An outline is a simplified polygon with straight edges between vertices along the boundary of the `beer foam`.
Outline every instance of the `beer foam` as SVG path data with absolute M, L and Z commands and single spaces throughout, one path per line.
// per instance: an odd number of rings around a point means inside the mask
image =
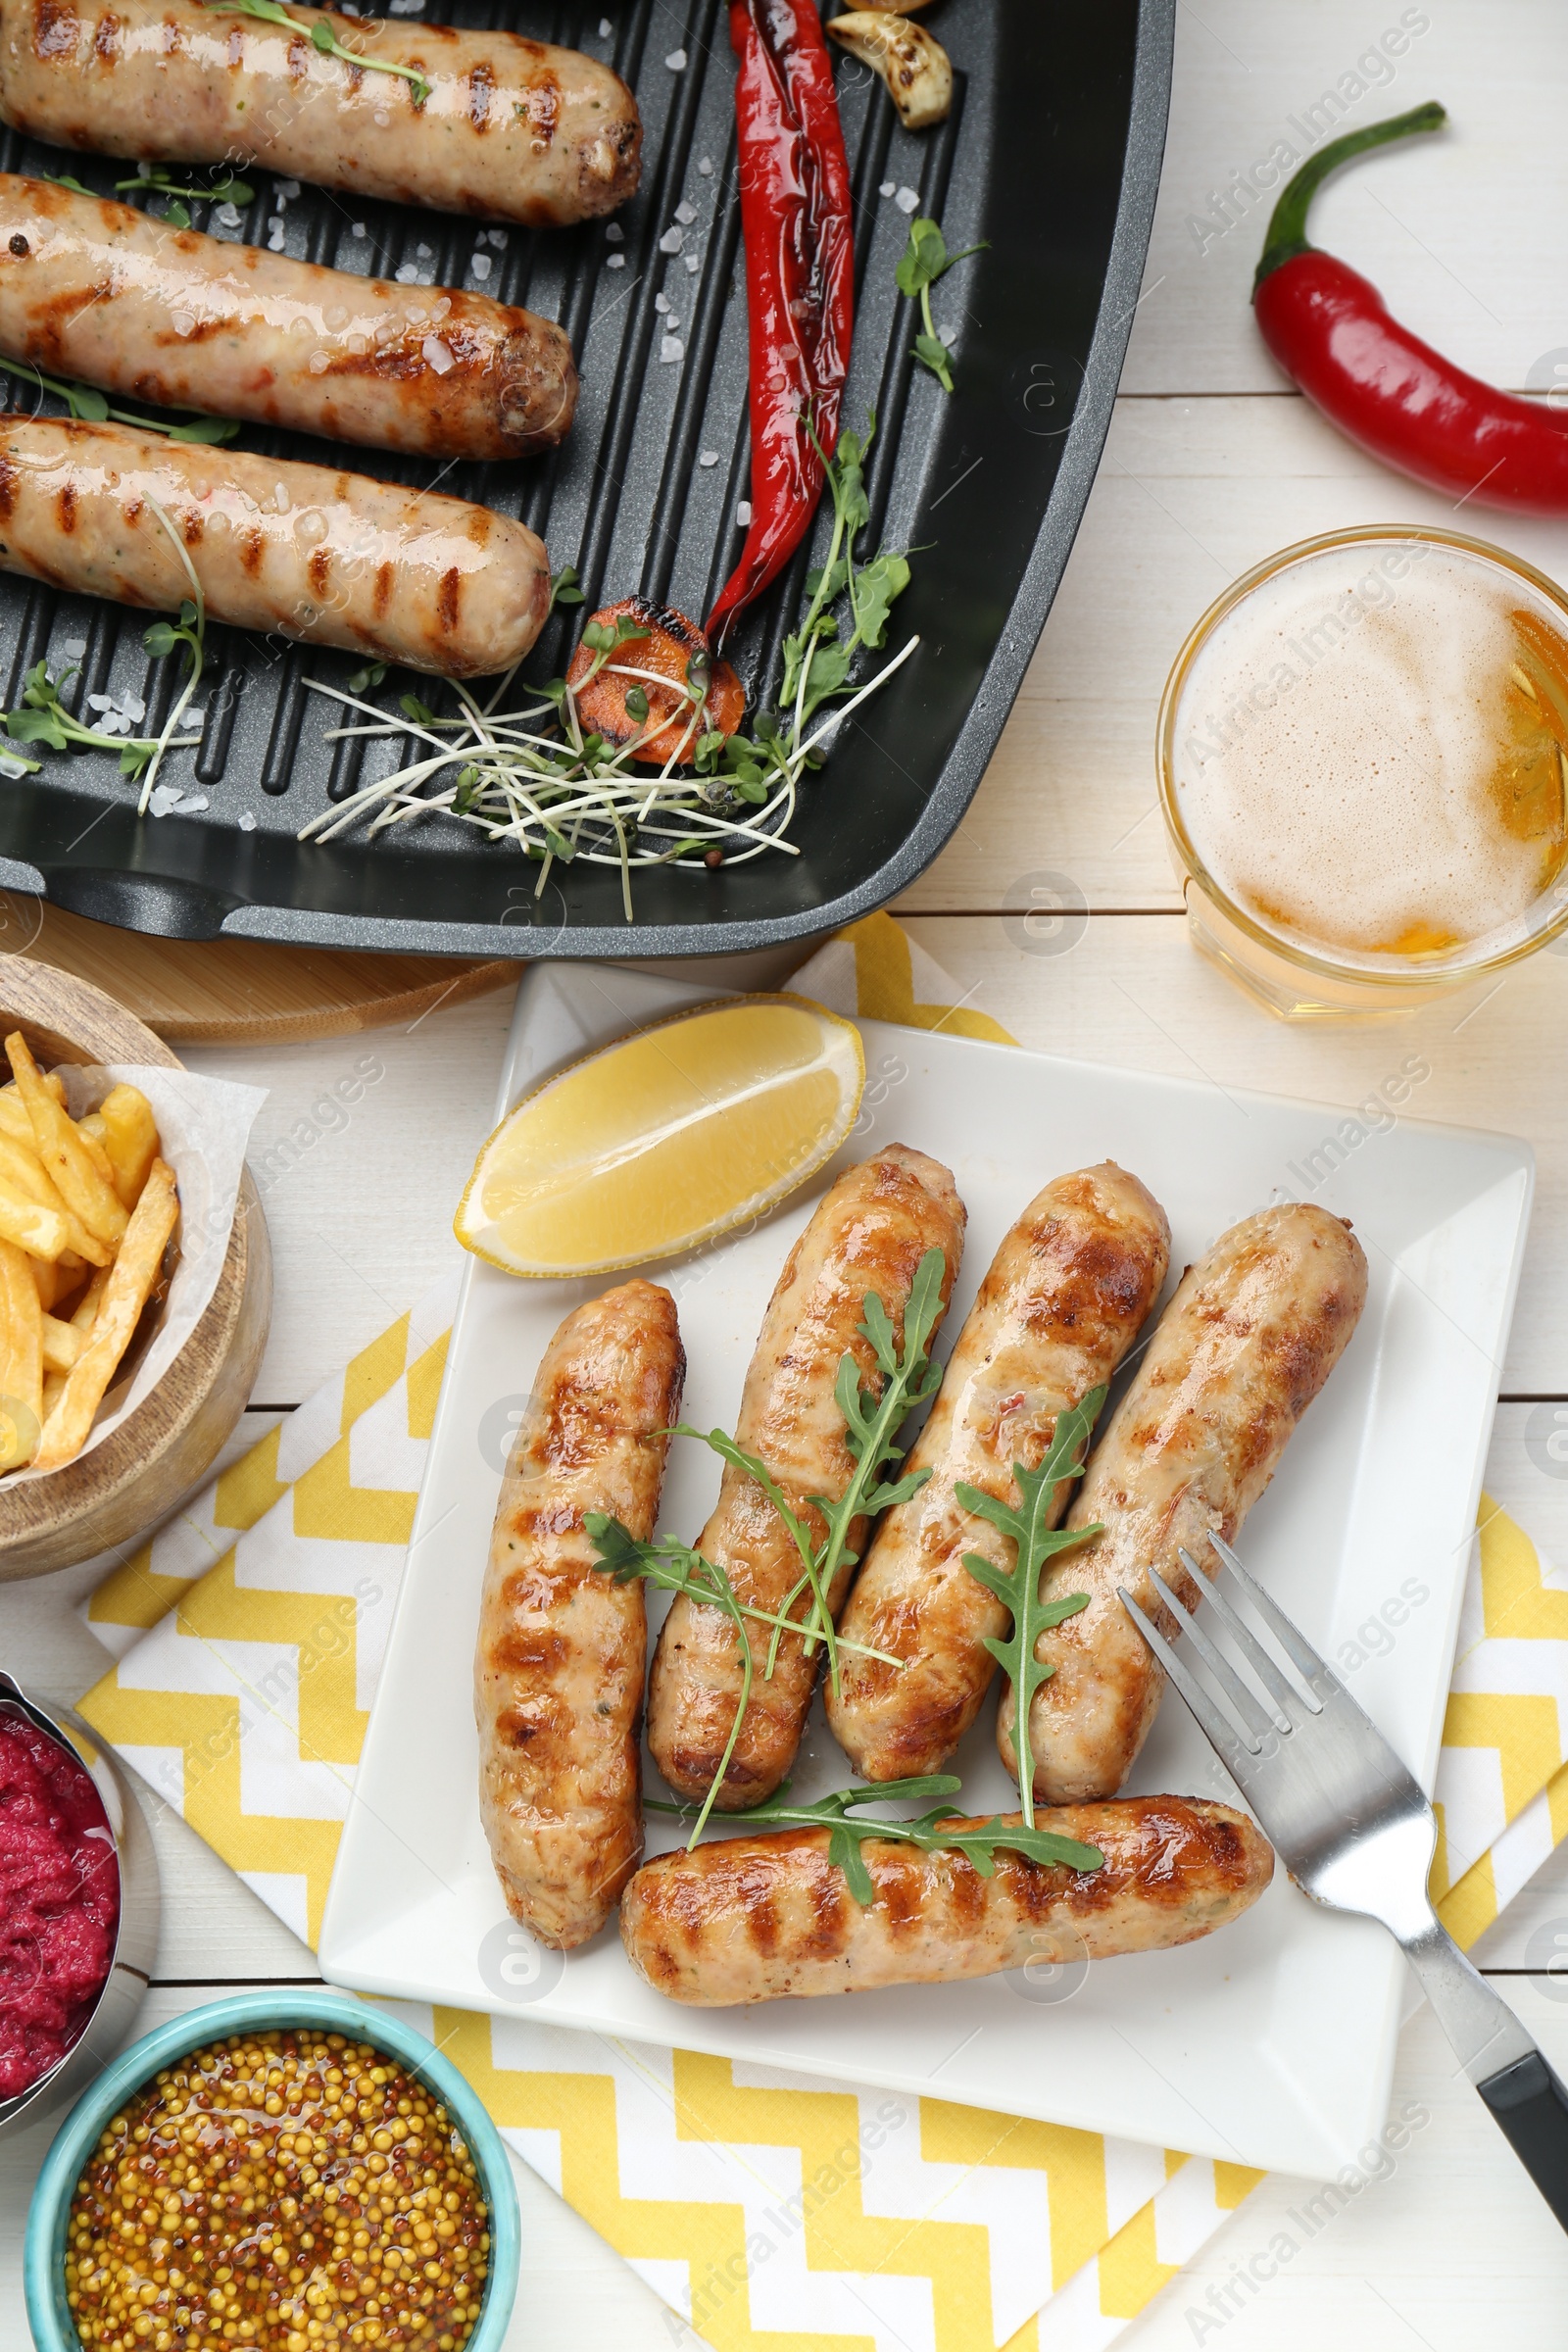
M 1503 702 L 1518 645 L 1510 612 L 1527 610 L 1561 643 L 1562 617 L 1527 581 L 1477 556 L 1395 535 L 1303 559 L 1250 591 L 1214 628 L 1193 662 L 1180 696 L 1173 742 L 1176 805 L 1200 859 L 1226 895 L 1269 928 L 1362 961 L 1381 963 L 1411 940 L 1493 941 L 1525 936 L 1544 888 L 1542 847 L 1506 831 L 1489 784 L 1508 736 Z

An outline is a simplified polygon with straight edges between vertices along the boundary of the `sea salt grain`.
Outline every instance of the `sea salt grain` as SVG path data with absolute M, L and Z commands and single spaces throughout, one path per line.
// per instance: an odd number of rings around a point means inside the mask
M 268 239 L 268 249 L 275 253 L 283 251 L 285 246 L 285 234 L 283 224 L 280 220 L 274 220 L 270 227 Z
M 399 267 L 395 272 L 395 281 L 401 284 L 412 284 L 417 282 L 418 272 L 415 263 L 405 263 Z
M 684 259 L 684 267 L 688 273 L 694 275 L 698 273 L 701 268 L 701 257 L 696 254 L 685 254 Z
M 654 305 L 656 312 L 662 315 L 667 314 L 672 307 L 667 296 L 661 290 L 654 296 Z
M 301 182 L 291 179 L 278 184 L 276 193 L 279 198 L 288 201 L 296 200 L 301 195 Z
M 674 255 L 681 252 L 684 242 L 684 232 L 676 226 L 665 231 L 659 241 L 659 250 L 665 255 Z
M 430 260 L 433 256 L 433 248 L 427 244 L 421 243 L 416 247 L 416 255 L 419 260 Z
M 704 450 L 700 453 L 698 463 L 703 469 L 710 469 L 718 464 L 718 452 L 711 450 Z
M 606 267 L 611 270 L 622 270 L 625 266 L 625 256 L 619 252 L 610 254 L 607 258 Z
M 664 64 L 669 71 L 677 73 L 684 71 L 688 62 L 686 50 L 678 48 L 665 55 Z
M 504 250 L 509 242 L 509 233 L 505 228 L 492 227 L 483 233 L 489 244 L 497 250 Z
M 493 264 L 491 256 L 487 253 L 477 253 L 471 258 L 470 267 L 473 275 L 482 280 L 488 278 L 492 271 Z
M 217 209 L 215 218 L 218 223 L 224 227 L 231 229 L 238 228 L 241 224 L 241 214 L 232 202 L 224 201 Z
M 612 21 L 608 18 L 602 18 L 599 26 L 599 37 L 606 39 L 612 37 Z
M 247 833 L 255 830 L 257 822 L 255 815 L 250 810 L 241 813 L 237 821 L 238 829 Z M 393 6 L 396 7 L 396 0 L 393 0 Z
M 879 184 L 879 194 L 884 199 L 891 199 L 896 193 L 896 183 L 890 179 Z
M 454 354 L 446 343 L 437 336 L 427 336 L 421 346 L 421 353 L 425 361 L 438 376 L 444 376 L 456 364 Z
M 683 200 L 674 210 L 673 219 L 683 225 L 691 225 L 697 219 L 696 208 L 688 201 Z
M 155 817 L 161 818 L 178 808 L 181 797 L 178 787 L 160 784 L 154 787 L 149 800 L 149 811 Z
M 31 772 L 28 764 L 14 755 L 5 754 L 0 756 L 0 775 L 13 779 L 19 779 Z
M 395 16 L 411 16 L 420 13 L 424 0 L 389 0 L 389 12 Z
M 660 353 L 661 364 L 671 364 L 680 362 L 684 355 L 684 346 L 679 336 L 667 334 L 662 338 Z
M 749 526 L 753 518 L 753 510 L 750 502 L 741 502 L 737 505 L 735 517 L 737 526 L 742 527 Z
M 366 223 L 362 221 L 355 221 L 351 227 L 351 235 L 357 239 L 364 239 L 368 233 L 368 228 Z
M 710 157 L 705 156 L 699 160 L 697 168 L 699 174 L 704 177 L 711 177 L 713 172 L 713 165 Z
M 895 201 L 899 210 L 907 216 L 913 214 L 919 203 L 918 192 L 906 186 L 901 186 L 897 191 Z
M 618 244 L 624 242 L 624 229 L 618 222 L 611 222 L 606 228 L 605 233 L 607 241 L 612 244 Z
M 86 640 L 82 638 L 73 638 L 64 641 L 62 650 L 67 660 L 78 660 L 86 654 Z

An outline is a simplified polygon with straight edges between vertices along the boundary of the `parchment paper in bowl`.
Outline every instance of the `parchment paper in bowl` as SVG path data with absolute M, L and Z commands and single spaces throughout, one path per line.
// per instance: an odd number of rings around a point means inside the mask
M 137 1086 L 151 1103 L 164 1156 L 177 1179 L 180 1214 L 174 1235 L 178 1253 L 169 1292 L 155 1328 L 128 1381 L 112 1386 L 81 1452 L 89 1452 L 135 1409 L 169 1369 L 213 1298 L 223 1263 L 238 1200 L 249 1134 L 267 1091 L 172 1068 L 149 1065 L 58 1065 L 73 1118 L 96 1108 L 117 1083 Z M 53 1474 L 21 1470 L 6 1483 Z

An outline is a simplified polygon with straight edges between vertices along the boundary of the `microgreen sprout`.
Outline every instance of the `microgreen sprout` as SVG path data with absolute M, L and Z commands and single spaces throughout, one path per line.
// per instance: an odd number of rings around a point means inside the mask
M 957 262 L 987 248 L 981 243 L 949 255 L 940 225 L 925 218 L 915 218 L 910 223 L 908 243 L 895 272 L 900 292 L 908 299 L 919 299 L 923 331 L 912 346 L 913 353 L 951 395 L 955 389 L 948 349 L 936 330 L 931 308 L 930 289 Z
M 359 69 L 386 73 L 409 80 L 416 108 L 421 108 L 430 95 L 430 85 L 417 69 L 383 60 L 350 49 L 339 41 L 325 16 L 320 18 L 310 27 L 309 38 L 318 51 Z M 291 30 L 304 30 L 303 21 L 275 0 L 203 0 L 203 5 L 283 26 Z
M 217 445 L 231 441 L 240 431 L 238 422 L 201 416 L 177 423 L 111 407 L 108 397 L 98 388 L 48 376 L 28 364 L 0 359 L 0 369 L 63 399 L 74 418 L 90 422 L 115 421 L 164 435 L 172 442 Z
M 175 179 L 167 167 L 155 164 L 144 165 L 136 176 L 114 183 L 117 193 L 150 190 L 168 198 L 161 219 L 180 230 L 192 225 L 188 202 L 226 202 L 246 207 L 254 200 L 254 188 L 228 172 L 208 187 L 199 186 Z
M 509 671 L 483 705 L 469 687 L 453 681 L 457 712 L 438 715 L 413 697 L 402 698 L 400 718 L 363 699 L 384 676 L 384 663 L 362 668 L 344 690 L 314 679 L 307 685 L 360 716 L 327 734 L 326 741 L 415 739 L 417 756 L 309 820 L 299 838 L 328 841 L 368 817 L 370 833 L 443 813 L 476 827 L 493 842 L 510 842 L 539 865 L 536 900 L 558 861 L 618 868 L 625 920 L 633 921 L 632 870 L 662 864 L 698 869 L 711 856 L 732 866 L 772 851 L 800 855 L 786 836 L 806 771 L 820 765 L 825 745 L 839 723 L 889 680 L 920 643 L 912 636 L 871 680 L 857 688 L 850 675 L 858 652 L 884 646 L 890 606 L 909 580 L 906 558 L 886 553 L 863 566 L 854 563 L 855 540 L 870 518 L 862 475 L 866 441 L 846 433 L 826 472 L 835 507 L 828 563 L 808 579 L 808 608 L 800 634 L 787 640 L 778 714 L 760 710 L 749 736 L 710 724 L 711 658 L 699 650 L 679 679 L 642 668 L 636 660 L 639 625 L 629 614 L 585 623 L 580 643 L 592 660 L 575 688 L 560 677 L 523 688 L 520 707 L 501 710 L 515 674 Z M 581 725 L 577 697 L 606 672 L 626 684 L 623 704 L 638 733 L 613 749 Z M 584 602 L 575 569 L 567 565 L 551 580 L 551 610 Z M 650 735 L 670 751 L 659 767 L 633 767 L 633 754 Z M 843 638 L 832 607 L 847 603 L 851 627 Z M 812 726 L 822 704 L 841 706 Z

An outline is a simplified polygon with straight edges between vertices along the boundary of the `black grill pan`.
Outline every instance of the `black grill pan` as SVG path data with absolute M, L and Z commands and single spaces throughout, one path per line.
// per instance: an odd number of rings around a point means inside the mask
M 203 748 L 167 763 L 168 780 L 207 794 L 206 811 L 141 819 L 110 755 L 48 756 L 40 777 L 0 783 L 0 887 L 41 894 L 79 914 L 158 935 L 477 955 L 670 956 L 760 948 L 823 930 L 883 905 L 936 857 L 976 790 L 1048 612 L 1091 486 L 1109 416 L 1147 251 L 1167 111 L 1174 0 L 949 0 L 927 21 L 954 56 L 958 93 L 951 121 L 920 137 L 905 133 L 879 81 L 841 57 L 839 85 L 855 185 L 858 314 L 846 421 L 877 409 L 868 540 L 920 549 L 888 646 L 918 630 L 923 645 L 897 680 L 842 728 L 823 769 L 806 782 L 792 836 L 802 850 L 712 872 L 634 872 L 635 927 L 626 927 L 614 869 L 556 866 L 536 901 L 537 867 L 445 817 L 318 847 L 295 839 L 309 817 L 410 756 L 405 744 L 327 744 L 344 713 L 304 682 L 347 683 L 354 659 L 213 627 Z M 577 352 L 584 393 L 567 446 L 520 466 L 423 464 L 247 426 L 243 446 L 440 488 L 523 517 L 546 538 L 554 567 L 575 563 L 592 603 L 638 591 L 703 616 L 739 552 L 747 477 L 745 288 L 734 175 L 733 66 L 723 0 L 425 1 L 428 15 L 465 25 L 489 21 L 609 57 L 636 88 L 646 127 L 643 189 L 616 225 L 508 234 L 499 248 L 472 222 L 307 188 L 279 203 L 275 179 L 252 172 L 256 199 L 235 234 L 262 243 L 281 213 L 287 252 L 350 270 L 471 284 L 563 320 Z M 0 576 L 0 672 L 9 709 L 33 662 L 82 663 L 67 701 L 106 692 L 142 696 L 151 732 L 170 708 L 175 667 L 143 652 L 147 615 Z M 943 222 L 950 248 L 989 243 L 935 290 L 937 318 L 957 328 L 954 399 L 908 357 L 916 317 L 893 282 L 908 225 L 897 190 Z M 799 614 L 808 552 L 736 632 L 730 650 L 755 699 L 776 683 L 781 638 Z M 4 133 L 0 170 L 69 172 L 106 195 L 126 166 L 74 156 Z M 541 679 L 559 672 L 581 615 L 556 615 L 528 666 Z M 679 319 L 680 359 L 665 360 L 662 291 Z M 661 250 L 680 205 L 695 210 L 678 254 Z M 476 248 L 492 257 L 488 277 L 467 275 Z M 55 406 L 13 384 L 12 406 Z

